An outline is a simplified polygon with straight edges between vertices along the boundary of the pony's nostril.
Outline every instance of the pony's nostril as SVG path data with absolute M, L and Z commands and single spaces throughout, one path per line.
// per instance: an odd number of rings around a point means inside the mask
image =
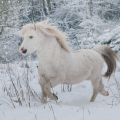
M 22 52 L 25 53 L 27 52 L 27 49 L 22 49 Z
M 23 48 L 21 48 L 20 50 L 22 53 L 23 49 Z
M 19 50 L 19 51 L 21 54 L 23 50 L 24 49 L 20 47 Z

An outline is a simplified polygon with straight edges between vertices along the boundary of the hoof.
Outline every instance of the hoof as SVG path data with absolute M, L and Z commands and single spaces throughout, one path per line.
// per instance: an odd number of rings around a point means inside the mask
M 46 104 L 48 102 L 46 101 L 41 101 L 42 104 Z
M 109 96 L 109 92 L 107 90 L 107 96 Z
M 57 101 L 58 99 L 58 98 L 53 92 L 53 96 L 56 97 Z
M 43 98 L 42 97 L 41 102 L 42 104 L 46 104 L 48 102 Z

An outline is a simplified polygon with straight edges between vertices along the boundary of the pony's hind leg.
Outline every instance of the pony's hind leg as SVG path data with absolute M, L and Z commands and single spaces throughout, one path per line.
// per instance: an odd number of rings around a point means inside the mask
M 94 88 L 93 89 L 93 94 L 90 100 L 90 102 L 94 102 L 94 101 L 96 98 L 99 92 L 98 93 L 98 89 Z
M 99 86 L 100 94 L 104 96 L 109 96 L 109 92 L 104 89 L 104 84 L 102 82 L 102 77 L 99 83 L 100 85 Z
M 99 78 L 95 80 L 91 80 L 93 88 L 93 94 L 91 98 L 90 102 L 94 102 L 94 101 L 98 94 L 99 93 L 105 96 L 108 96 L 109 95 L 108 90 L 107 92 L 104 88 L 104 86 L 102 82 L 102 77 Z
M 93 88 L 93 94 L 90 100 L 90 102 L 94 102 L 94 101 L 96 98 L 99 92 L 99 79 L 95 79 L 97 80 L 91 80 L 91 81 Z

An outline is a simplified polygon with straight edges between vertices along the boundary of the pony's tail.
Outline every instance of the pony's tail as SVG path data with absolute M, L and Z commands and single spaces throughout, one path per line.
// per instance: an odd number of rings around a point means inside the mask
M 94 50 L 100 54 L 102 56 L 108 67 L 108 68 L 105 74 L 104 73 L 104 77 L 109 77 L 109 79 L 111 75 L 114 71 L 115 73 L 116 67 L 116 60 L 118 60 L 118 56 L 117 56 L 116 52 L 115 52 L 110 48 L 109 47 L 104 45 L 99 45 L 101 46 L 97 46 L 92 49 Z

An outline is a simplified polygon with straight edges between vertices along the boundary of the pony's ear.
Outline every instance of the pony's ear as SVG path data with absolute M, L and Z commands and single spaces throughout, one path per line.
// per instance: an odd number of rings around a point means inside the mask
M 47 20 L 42 21 L 43 24 L 47 25 L 50 20 L 50 18 L 45 19 Z

